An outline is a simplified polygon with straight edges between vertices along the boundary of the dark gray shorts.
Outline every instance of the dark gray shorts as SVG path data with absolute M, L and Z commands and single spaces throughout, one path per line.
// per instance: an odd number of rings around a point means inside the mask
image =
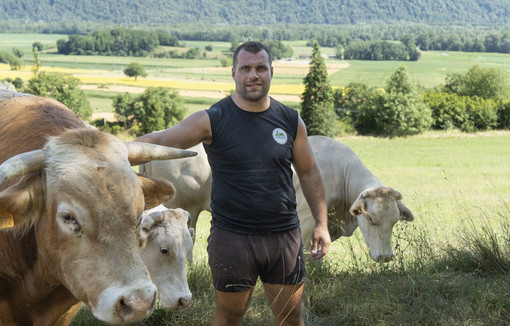
M 258 276 L 263 283 L 288 285 L 299 284 L 306 282 L 306 275 L 302 241 L 299 228 L 286 232 L 277 232 L 264 235 L 254 235 L 231 232 L 212 225 L 207 248 L 214 286 L 216 290 L 226 292 L 239 292 L 247 290 L 255 286 Z

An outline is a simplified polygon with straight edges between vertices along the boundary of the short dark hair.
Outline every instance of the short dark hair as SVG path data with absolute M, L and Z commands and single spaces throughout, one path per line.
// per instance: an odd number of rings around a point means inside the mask
M 244 43 L 243 43 L 237 47 L 233 55 L 233 67 L 235 68 L 237 63 L 237 59 L 238 55 L 241 50 L 244 50 L 251 53 L 256 54 L 263 50 L 268 54 L 269 64 L 272 65 L 272 59 L 270 51 L 262 43 L 255 41 L 249 41 Z

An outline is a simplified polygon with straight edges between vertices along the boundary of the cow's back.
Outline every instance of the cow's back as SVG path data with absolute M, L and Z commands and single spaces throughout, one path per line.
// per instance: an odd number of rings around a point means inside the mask
M 188 149 L 199 153 L 195 156 L 183 160 L 173 160 L 155 161 L 149 162 L 140 167 L 140 172 L 152 177 L 166 180 L 172 183 L 176 187 L 176 192 L 175 196 L 164 204 L 167 208 L 181 208 L 189 212 L 191 216 L 189 223 L 190 227 L 195 228 L 198 217 L 201 211 L 206 210 L 210 211 L 212 181 L 211 170 L 205 151 L 202 144 L 198 144 Z
M 43 147 L 49 136 L 59 135 L 65 129 L 85 127 L 84 123 L 77 117 L 75 113 L 59 102 L 51 99 L 23 94 L 17 93 L 0 101 L 0 163 L 15 155 Z

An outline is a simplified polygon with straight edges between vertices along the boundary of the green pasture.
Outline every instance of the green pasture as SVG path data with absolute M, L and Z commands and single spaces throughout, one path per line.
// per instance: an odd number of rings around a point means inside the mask
M 56 51 L 56 44 L 57 40 L 62 39 L 67 39 L 67 35 L 55 34 L 29 34 L 7 33 L 0 33 L 0 51 L 6 51 L 12 54 L 12 48 L 16 47 L 22 50 L 26 59 L 28 57 L 32 58 L 32 44 L 35 42 L 39 42 L 43 44 L 47 48 L 54 48 Z
M 385 139 L 366 137 L 346 137 L 337 139 L 350 146 L 375 175 L 386 185 L 395 188 L 403 194 L 403 201 L 415 214 L 415 222 L 399 222 L 394 227 L 392 241 L 396 256 L 392 262 L 380 265 L 370 260 L 360 231 L 356 230 L 353 236 L 336 239 L 322 264 L 307 264 L 309 280 L 305 291 L 304 310 L 306 324 L 317 326 L 479 326 L 497 326 L 510 325 L 510 188 L 510 132 L 494 132 L 468 135 L 455 132 L 440 132 L 405 138 Z M 198 222 L 194 252 L 194 262 L 188 266 L 189 283 L 193 296 L 193 303 L 183 310 L 168 312 L 158 309 L 143 325 L 209 325 L 214 313 L 214 296 L 207 262 L 206 243 L 209 227 L 210 214 L 203 212 Z M 243 325 L 258 326 L 272 325 L 272 318 L 262 288 L 258 283 Z M 92 317 L 86 309 L 82 309 L 75 319 L 72 325 L 103 325 Z

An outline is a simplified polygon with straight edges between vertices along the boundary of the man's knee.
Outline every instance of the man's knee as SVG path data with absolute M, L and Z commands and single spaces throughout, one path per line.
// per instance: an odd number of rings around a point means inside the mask
M 214 320 L 214 325 L 240 325 L 249 304 L 251 297 L 252 289 L 247 291 L 232 293 L 217 291 L 215 292 L 216 298 L 216 308 Z

